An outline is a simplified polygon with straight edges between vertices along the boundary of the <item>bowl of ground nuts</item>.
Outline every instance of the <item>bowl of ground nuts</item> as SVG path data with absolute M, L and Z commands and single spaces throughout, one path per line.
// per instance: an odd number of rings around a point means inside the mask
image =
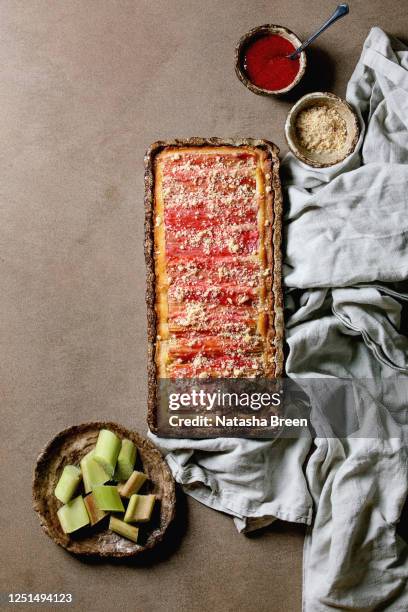
M 294 105 L 288 115 L 285 126 L 285 135 L 290 149 L 295 156 L 304 163 L 313 167 L 322 168 L 334 165 L 346 159 L 355 149 L 359 140 L 360 130 L 358 118 L 351 106 L 344 100 L 334 94 L 325 92 L 314 92 L 303 97 Z

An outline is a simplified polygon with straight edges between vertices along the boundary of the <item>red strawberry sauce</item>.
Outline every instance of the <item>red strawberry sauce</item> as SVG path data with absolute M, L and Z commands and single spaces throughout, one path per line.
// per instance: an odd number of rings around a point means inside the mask
M 300 68 L 300 63 L 299 58 L 292 60 L 286 56 L 294 51 L 295 47 L 290 41 L 283 37 L 276 34 L 269 34 L 250 42 L 246 50 L 244 63 L 244 67 L 248 77 L 253 84 L 260 88 L 271 91 L 278 91 L 287 87 L 295 80 Z

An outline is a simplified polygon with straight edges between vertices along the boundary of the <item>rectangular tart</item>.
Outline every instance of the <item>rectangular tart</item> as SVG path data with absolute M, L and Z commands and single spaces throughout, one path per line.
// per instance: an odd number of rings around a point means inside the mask
M 145 193 L 146 221 L 145 252 L 148 271 L 147 301 L 148 311 L 148 385 L 148 423 L 151 430 L 156 431 L 155 411 L 158 379 L 200 378 L 276 378 L 282 375 L 283 361 L 283 317 L 281 279 L 281 222 L 282 206 L 277 149 L 273 144 L 263 140 L 193 139 L 154 143 L 146 155 Z

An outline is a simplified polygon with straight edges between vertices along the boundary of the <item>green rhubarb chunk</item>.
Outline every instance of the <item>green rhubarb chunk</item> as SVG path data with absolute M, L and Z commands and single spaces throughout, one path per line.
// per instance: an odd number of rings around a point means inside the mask
M 109 529 L 122 536 L 134 542 L 137 542 L 138 536 L 138 531 L 139 531 L 138 527 L 132 526 L 117 518 L 111 515 L 109 525 Z
M 118 457 L 114 479 L 120 481 L 127 481 L 133 472 L 136 459 L 137 449 L 135 445 L 132 441 L 127 439 L 123 439 L 120 452 Z
M 130 498 L 126 511 L 124 518 L 125 523 L 130 523 L 134 521 L 133 517 L 135 513 L 137 503 L 140 496 L 136 494 L 135 494 L 130 497 Z
M 147 495 L 138 495 L 136 494 L 131 496 L 126 512 L 124 519 L 125 522 L 147 522 L 150 520 L 154 505 L 155 501 L 155 495 L 151 494 Z
M 69 534 L 89 524 L 90 521 L 84 501 L 82 496 L 78 496 L 63 506 L 57 511 L 57 515 L 64 533 Z
M 133 471 L 130 477 L 125 483 L 118 485 L 118 490 L 121 496 L 130 498 L 134 494 L 138 492 L 147 479 L 146 474 L 137 471 Z
M 85 493 L 90 493 L 95 486 L 103 484 L 109 480 L 110 480 L 110 476 L 99 463 L 96 462 L 94 458 L 94 451 L 90 451 L 87 455 L 84 456 L 80 463 L 83 478 Z
M 110 478 L 113 476 L 121 446 L 121 442 L 120 438 L 110 431 L 102 428 L 99 433 L 96 445 L 94 451 L 94 458 L 97 463 L 102 466 L 105 472 L 109 474 Z
M 124 512 L 124 507 L 116 486 L 102 485 L 97 485 L 93 490 L 93 495 L 96 503 L 99 509 L 102 510 L 116 512 Z
M 57 498 L 64 504 L 70 501 L 74 494 L 82 478 L 81 470 L 77 467 L 73 465 L 66 465 L 63 470 L 56 487 L 54 493 Z
M 101 521 L 107 514 L 105 511 L 100 509 L 97 505 L 94 497 L 92 493 L 90 493 L 84 498 L 84 502 L 89 516 L 91 526 L 93 526 Z

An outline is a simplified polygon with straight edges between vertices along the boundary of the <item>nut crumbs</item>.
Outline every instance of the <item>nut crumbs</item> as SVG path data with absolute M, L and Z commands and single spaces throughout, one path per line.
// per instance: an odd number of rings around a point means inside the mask
M 306 149 L 313 152 L 332 152 L 341 150 L 346 142 L 347 132 L 347 126 L 345 121 L 338 111 L 334 108 L 326 105 L 316 105 L 305 109 L 301 110 L 297 116 L 295 126 L 296 134 L 300 144 Z

